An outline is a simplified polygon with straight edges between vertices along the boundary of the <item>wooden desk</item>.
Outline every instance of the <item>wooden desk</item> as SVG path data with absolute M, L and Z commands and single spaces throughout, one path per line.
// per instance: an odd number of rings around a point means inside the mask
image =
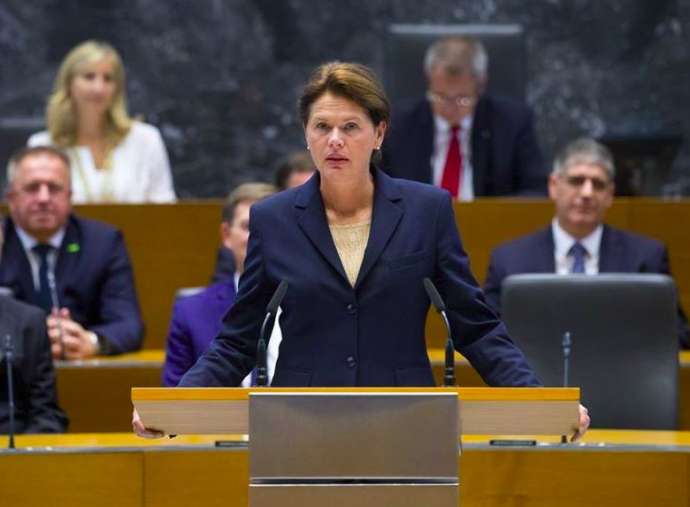
M 59 403 L 70 418 L 69 431 L 78 433 L 91 432 L 122 432 L 131 430 L 131 411 L 130 392 L 132 387 L 157 387 L 161 385 L 161 378 L 164 350 L 147 350 L 113 357 L 105 357 L 80 361 L 56 361 L 56 367 Z
M 164 349 L 175 291 L 181 287 L 207 285 L 214 267 L 222 202 L 214 201 L 187 201 L 172 205 L 85 205 L 75 207 L 78 214 L 108 222 L 123 230 L 134 268 L 136 283 L 147 331 L 144 349 Z M 464 246 L 470 256 L 473 273 L 481 283 L 484 279 L 491 250 L 500 243 L 543 227 L 550 222 L 554 206 L 547 200 L 481 199 L 470 203 L 456 203 L 456 219 L 461 231 Z M 630 199 L 618 198 L 608 214 L 607 220 L 610 224 L 653 237 L 665 242 L 669 248 L 672 267 L 686 313 L 690 308 L 690 243 L 686 224 L 690 222 L 690 200 L 668 202 L 652 199 Z M 434 340 L 429 346 L 442 346 L 443 328 L 435 313 L 431 313 L 426 335 Z
M 249 473 L 246 443 L 234 436 L 184 437 L 151 441 L 139 439 L 130 434 L 105 435 L 55 435 L 21 436 L 17 439 L 19 450 L 14 452 L 0 451 L 0 493 L 3 505 L 42 506 L 47 505 L 102 506 L 246 506 Z M 459 458 L 462 484 L 460 502 L 463 507 L 535 506 L 661 506 L 690 507 L 690 432 L 670 432 L 592 431 L 587 434 L 583 444 L 565 446 L 549 443 L 528 448 L 498 448 L 488 445 L 486 438 L 463 437 L 463 454 Z M 212 443 L 219 439 L 235 439 L 239 447 L 216 449 Z

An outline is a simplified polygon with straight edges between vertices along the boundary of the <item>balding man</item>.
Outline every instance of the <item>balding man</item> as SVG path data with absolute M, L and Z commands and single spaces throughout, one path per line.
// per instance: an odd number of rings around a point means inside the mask
M 395 109 L 392 124 L 383 146 L 383 168 L 393 176 L 434 184 L 447 189 L 457 200 L 468 201 L 480 196 L 545 195 L 546 170 L 533 127 L 532 113 L 526 105 L 507 99 L 486 94 L 488 57 L 484 47 L 477 39 L 470 37 L 450 37 L 439 40 L 428 49 L 425 59 L 425 70 L 428 87 L 426 97 Z
M 42 308 L 48 314 L 47 323 L 53 356 L 68 359 L 81 359 L 100 354 L 113 354 L 137 350 L 141 344 L 143 328 L 135 290 L 132 269 L 122 236 L 117 230 L 106 224 L 76 217 L 72 212 L 69 159 L 60 151 L 51 147 L 22 148 L 9 163 L 7 198 L 10 214 L 4 225 L 5 240 L 0 265 L 0 285 L 11 288 L 16 298 Z

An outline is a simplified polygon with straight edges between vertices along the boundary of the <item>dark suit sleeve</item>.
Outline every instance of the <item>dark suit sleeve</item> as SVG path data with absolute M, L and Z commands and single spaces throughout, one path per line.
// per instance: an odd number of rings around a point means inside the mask
M 468 258 L 463 249 L 455 222 L 450 196 L 446 195 L 441 201 L 437 213 L 437 234 L 438 244 L 435 282 L 446 303 L 456 349 L 466 357 L 488 385 L 495 386 L 536 386 L 540 384 L 522 353 L 508 336 L 506 328 L 498 319 L 487 303 L 470 270 Z
M 143 334 L 143 325 L 136 293 L 132 268 L 122 235 L 118 230 L 113 239 L 113 243 L 109 261 L 100 292 L 100 313 L 97 325 L 88 328 L 105 339 L 107 343 L 105 353 L 114 354 L 138 350 L 141 345 Z
M 521 125 L 518 131 L 516 142 L 516 158 L 514 162 L 517 176 L 517 193 L 521 195 L 533 195 L 542 196 L 546 195 L 547 172 L 542 153 L 539 146 L 534 126 L 533 115 L 531 110 L 527 109 L 522 119 Z
M 174 305 L 173 314 L 166 343 L 166 352 L 165 361 L 163 369 L 162 382 L 164 386 L 172 387 L 177 386 L 182 376 L 193 366 L 196 359 L 193 348 L 191 333 L 188 325 L 188 321 L 185 317 L 184 306 L 182 300 L 178 299 Z
M 501 292 L 502 283 L 505 277 L 505 271 L 500 262 L 496 251 L 494 250 L 491 254 L 486 279 L 483 287 L 485 296 L 494 311 L 500 316 Z
M 25 430 L 26 433 L 52 433 L 65 432 L 68 420 L 58 405 L 57 398 L 55 376 L 49 341 L 47 336 L 45 320 L 42 312 L 31 312 L 31 316 L 23 330 L 26 359 L 25 366 L 29 371 L 25 372 L 28 378 L 29 398 L 28 423 Z
M 245 271 L 241 279 L 238 293 L 234 304 L 224 318 L 222 330 L 207 350 L 181 380 L 178 387 L 220 386 L 239 386 L 244 377 L 252 370 L 256 363 L 256 346 L 265 309 L 277 285 L 276 281 L 269 279 L 265 269 L 262 236 L 261 219 L 256 212 L 256 206 L 250 209 L 250 233 Z
M 677 330 L 680 346 L 686 349 L 690 349 L 690 327 L 686 316 L 682 308 L 679 296 L 677 295 L 678 302 L 677 311 Z M 671 276 L 671 272 L 668 251 L 665 247 L 661 246 L 662 251 L 661 251 L 658 258 L 660 263 L 658 270 L 659 273 L 665 274 Z

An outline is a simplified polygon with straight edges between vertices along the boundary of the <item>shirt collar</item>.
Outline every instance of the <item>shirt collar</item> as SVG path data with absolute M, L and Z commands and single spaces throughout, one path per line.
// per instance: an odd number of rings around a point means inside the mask
M 598 257 L 603 231 L 603 227 L 601 224 L 596 227 L 594 231 L 587 236 L 579 240 L 573 237 L 562 228 L 558 222 L 557 217 L 552 220 L 552 228 L 554 241 L 555 253 L 556 257 L 566 257 L 574 243 L 579 241 L 586 249 L 589 257 Z
M 450 132 L 451 126 L 449 122 L 442 117 L 437 115 L 433 115 L 435 128 L 438 133 L 442 134 Z M 468 132 L 471 130 L 473 122 L 473 115 L 469 114 L 462 119 L 460 123 L 461 131 L 464 132 Z
M 30 251 L 40 242 L 20 227 L 15 224 L 15 230 L 25 251 Z M 65 235 L 66 228 L 63 226 L 46 242 L 57 250 L 59 250 Z

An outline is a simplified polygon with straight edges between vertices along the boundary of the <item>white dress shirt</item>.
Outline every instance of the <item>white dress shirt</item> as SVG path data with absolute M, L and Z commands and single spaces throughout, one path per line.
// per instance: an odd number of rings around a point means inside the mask
M 471 162 L 471 133 L 473 121 L 473 115 L 468 115 L 461 121 L 458 133 L 460 146 L 462 153 L 462 169 L 460 177 L 460 189 L 458 197 L 458 201 L 471 201 L 474 199 L 473 180 L 473 170 Z M 439 116 L 434 116 L 434 144 L 431 161 L 431 165 L 433 169 L 433 184 L 440 187 L 450 142 L 451 126 L 446 120 Z
M 558 221 L 555 217 L 552 222 L 552 228 L 554 243 L 554 253 L 556 272 L 558 274 L 571 274 L 574 262 L 574 257 L 568 254 L 571 248 L 578 240 L 570 235 L 559 225 Z M 585 262 L 585 274 L 591 275 L 599 273 L 600 246 L 603 230 L 603 226 L 599 225 L 593 232 L 579 241 L 587 251 Z

